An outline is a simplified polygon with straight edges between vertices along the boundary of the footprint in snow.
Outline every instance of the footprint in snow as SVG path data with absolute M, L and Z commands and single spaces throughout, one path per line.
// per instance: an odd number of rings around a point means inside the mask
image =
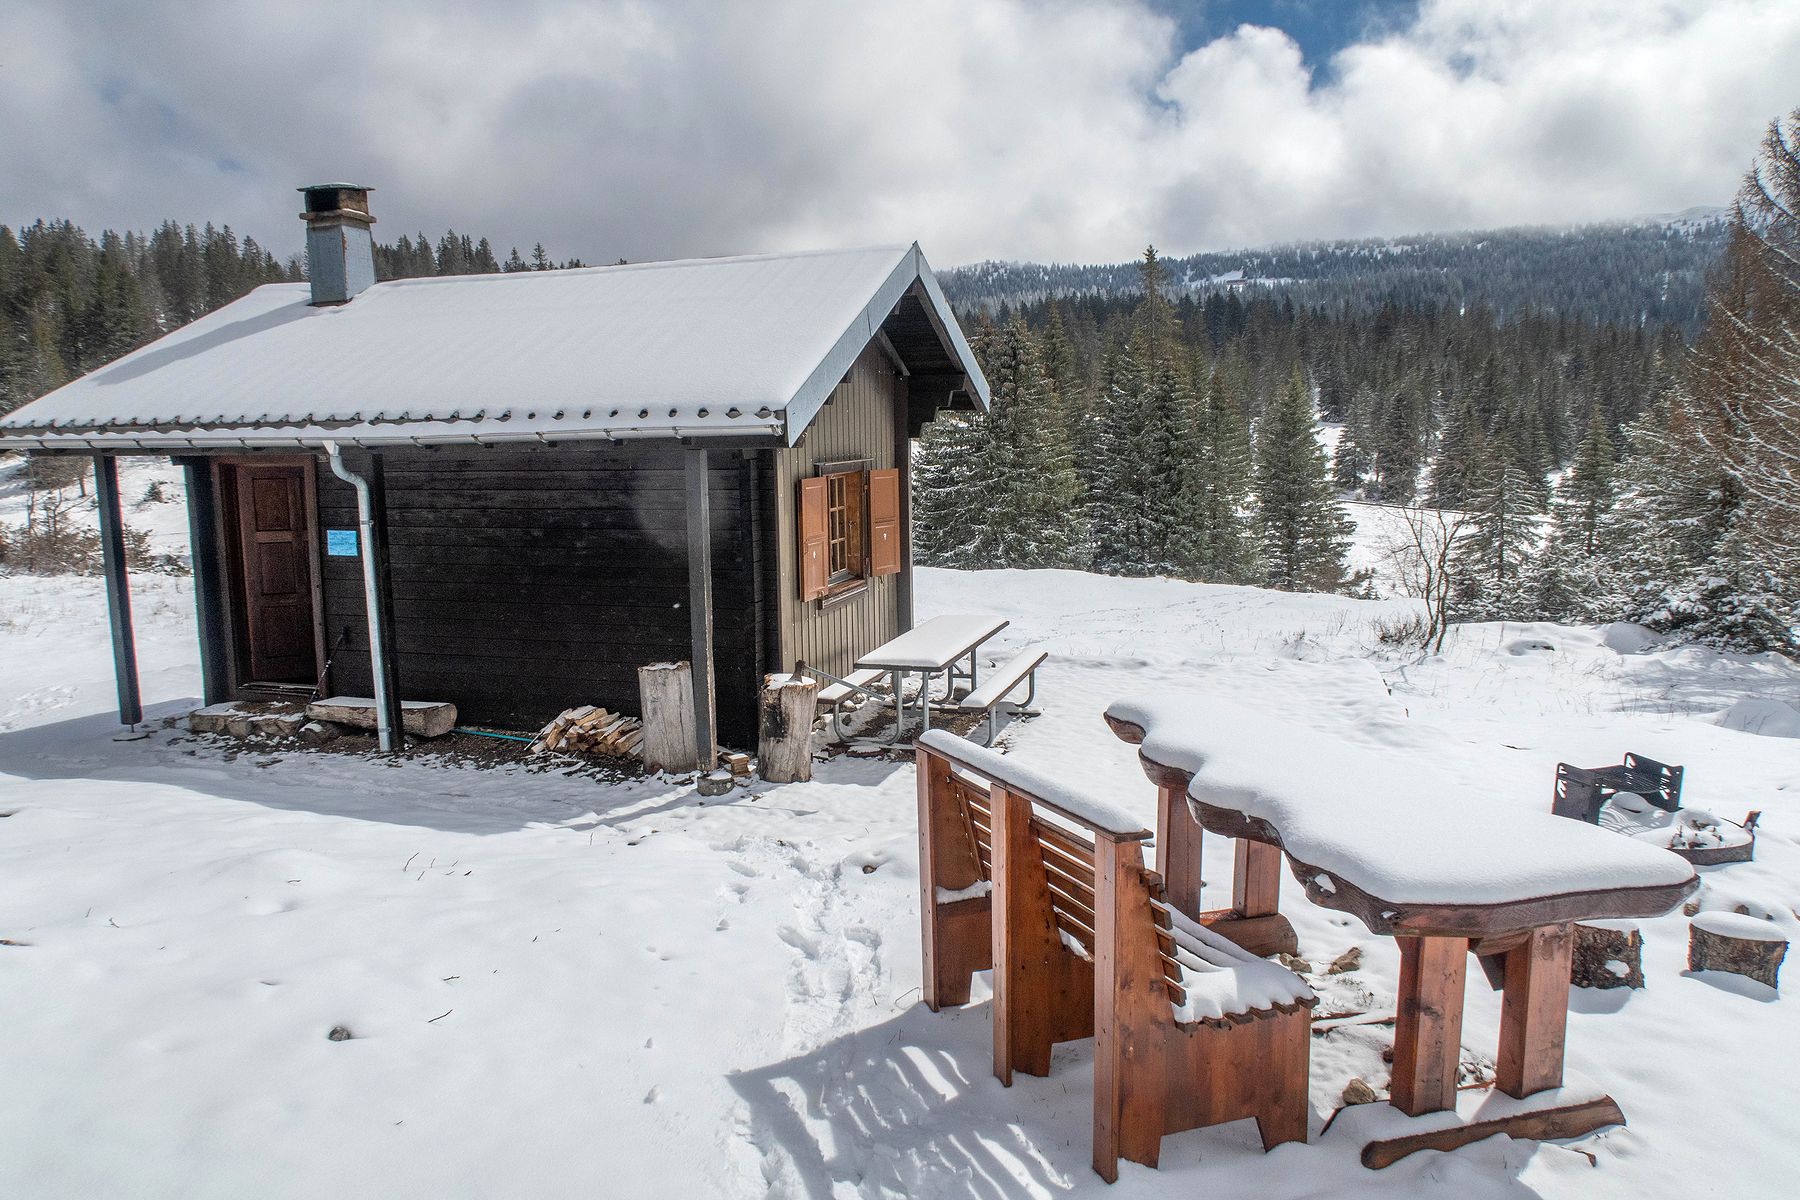
M 777 932 L 780 939 L 806 957 L 815 959 L 819 957 L 818 944 L 792 926 L 782 926 Z

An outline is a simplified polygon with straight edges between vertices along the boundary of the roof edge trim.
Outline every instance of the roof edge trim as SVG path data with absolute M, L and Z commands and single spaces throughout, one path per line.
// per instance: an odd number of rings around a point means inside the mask
M 865 348 L 873 341 L 885 321 L 916 281 L 921 284 L 950 341 L 946 349 L 957 359 L 976 394 L 977 403 L 984 411 L 989 405 L 989 387 L 947 301 L 916 242 L 909 246 L 898 264 L 787 403 L 787 444 L 795 445 Z

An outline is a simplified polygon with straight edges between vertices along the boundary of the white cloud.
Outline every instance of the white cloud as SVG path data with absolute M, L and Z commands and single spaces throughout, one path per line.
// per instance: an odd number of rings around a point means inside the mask
M 375 185 L 381 235 L 448 226 L 595 261 L 919 238 L 940 264 L 990 256 L 1114 261 L 1152 240 L 1173 253 L 1295 239 L 1631 215 L 1728 200 L 1766 120 L 1800 103 L 1800 7 L 1787 0 L 1426 1 L 1413 25 L 1343 50 L 1316 80 L 1286 34 L 1249 26 L 1181 56 L 1172 23 L 1143 7 L 1095 0 L 925 0 L 847 5 L 828 0 L 722 5 L 530 0 L 498 7 L 469 0 L 313 0 L 305 6 L 194 0 L 178 5 L 28 0 L 12 7 L 0 60 L 0 219 L 68 215 L 89 226 L 151 224 L 166 215 L 231 223 L 284 251 L 300 243 L 292 186 L 345 174 Z

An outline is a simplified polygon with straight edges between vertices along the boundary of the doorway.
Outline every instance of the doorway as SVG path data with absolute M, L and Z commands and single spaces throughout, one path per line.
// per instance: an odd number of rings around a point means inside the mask
M 260 691 L 260 685 L 316 685 L 320 673 L 322 632 L 314 531 L 317 524 L 314 467 L 311 459 L 221 461 L 217 481 L 233 614 L 234 682 L 237 690 Z

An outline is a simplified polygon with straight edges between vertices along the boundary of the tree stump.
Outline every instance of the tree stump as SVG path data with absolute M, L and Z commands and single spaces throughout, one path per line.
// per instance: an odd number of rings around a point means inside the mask
M 1635 923 L 1628 921 L 1597 921 L 1576 926 L 1572 965 L 1572 982 L 1573 986 L 1600 989 L 1626 988 L 1642 989 L 1645 985 L 1641 962 L 1642 937 Z
M 1786 938 L 1773 922 L 1741 914 L 1717 911 L 1700 913 L 1690 923 L 1689 969 L 1694 970 L 1717 970 L 1745 976 L 1773 988 L 1778 988 L 1778 973 L 1788 946 Z
M 682 661 L 656 663 L 638 668 L 643 734 L 638 753 L 647 769 L 674 772 L 694 771 L 700 766 L 694 722 L 693 683 L 690 663 Z
M 811 739 L 816 707 L 816 682 L 807 676 L 778 674 L 765 676 L 759 706 L 758 770 L 763 779 L 777 783 L 810 781 L 811 777 Z

